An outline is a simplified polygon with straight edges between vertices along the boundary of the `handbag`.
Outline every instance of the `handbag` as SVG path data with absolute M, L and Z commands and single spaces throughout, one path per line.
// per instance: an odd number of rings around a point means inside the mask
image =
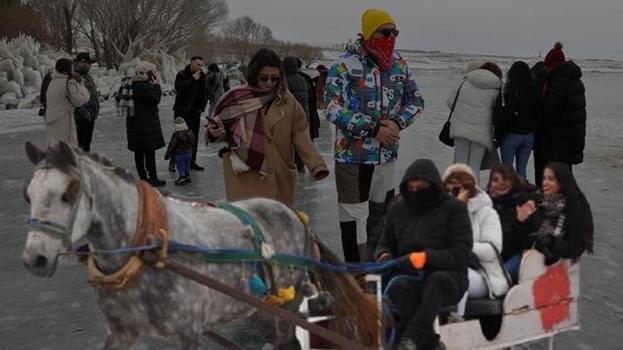
M 441 142 L 451 147 L 455 146 L 454 145 L 454 140 L 450 136 L 451 117 L 455 109 L 456 105 L 459 95 L 461 89 L 466 80 L 464 78 L 458 89 L 451 108 L 449 116 L 447 120 L 444 124 L 438 137 Z

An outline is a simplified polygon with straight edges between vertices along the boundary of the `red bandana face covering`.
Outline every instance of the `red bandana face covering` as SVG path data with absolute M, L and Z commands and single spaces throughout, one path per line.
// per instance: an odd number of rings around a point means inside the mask
M 387 71 L 391 68 L 396 38 L 393 36 L 388 37 L 383 37 L 375 39 L 365 40 L 364 45 L 369 54 L 375 58 L 376 62 L 383 71 Z

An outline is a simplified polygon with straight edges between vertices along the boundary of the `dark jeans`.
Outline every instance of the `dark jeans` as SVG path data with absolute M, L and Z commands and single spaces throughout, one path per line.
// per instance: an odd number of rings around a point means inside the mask
M 79 147 L 86 152 L 90 152 L 90 146 L 91 146 L 95 120 L 88 120 L 78 119 L 77 121 L 76 119 L 77 136 Z
M 518 134 L 510 133 L 505 135 L 500 147 L 501 159 L 502 163 L 512 166 L 515 165 L 515 168 L 520 176 L 527 180 L 527 175 L 526 170 L 529 158 L 533 148 L 534 140 L 534 133 L 524 134 Z
M 180 177 L 184 177 L 189 175 L 190 168 L 192 155 L 189 153 L 185 154 L 179 154 L 175 156 L 176 166 L 177 164 L 177 170 Z
M 463 295 L 467 286 L 466 282 L 459 284 L 455 276 L 456 272 L 437 271 L 430 274 L 422 281 L 418 281 L 411 278 L 398 277 L 388 285 L 386 293 L 389 309 L 396 322 L 397 340 L 398 344 L 401 338 L 410 338 L 418 345 L 418 349 L 431 350 L 436 348 L 440 338 L 434 331 L 434 322 L 440 310 L 444 307 L 458 303 Z
M 136 166 L 139 177 L 144 180 L 157 178 L 156 164 L 155 155 L 155 151 L 134 151 L 135 162 Z

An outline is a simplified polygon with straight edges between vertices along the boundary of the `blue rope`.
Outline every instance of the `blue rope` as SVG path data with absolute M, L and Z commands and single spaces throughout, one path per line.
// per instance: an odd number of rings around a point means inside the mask
M 287 254 L 276 254 L 269 259 L 279 263 L 279 261 L 293 261 L 305 266 L 311 266 L 332 272 L 341 273 L 359 274 L 370 273 L 379 273 L 390 269 L 403 262 L 404 258 L 395 259 L 380 263 L 375 262 L 353 263 L 345 263 L 336 265 L 320 261 L 310 257 L 299 256 Z M 258 255 L 257 251 L 231 248 L 213 248 L 203 245 L 195 245 L 185 244 L 170 240 L 169 243 L 169 252 L 177 252 L 200 253 L 207 255 L 244 255 L 251 261 L 257 261 L 263 259 Z M 151 244 L 139 247 L 133 247 L 104 250 L 98 250 L 92 253 L 106 255 L 140 252 L 160 248 L 160 244 Z M 90 252 L 75 252 L 79 255 L 83 254 L 87 254 Z

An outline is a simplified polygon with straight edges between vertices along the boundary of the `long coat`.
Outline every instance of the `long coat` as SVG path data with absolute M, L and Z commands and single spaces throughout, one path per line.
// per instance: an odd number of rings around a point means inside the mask
M 544 101 L 544 113 L 540 129 L 537 136 L 543 161 L 560 161 L 575 164 L 583 163 L 583 153 L 585 145 L 586 125 L 586 108 L 585 87 L 580 79 L 582 75 L 581 69 L 574 62 L 570 61 L 560 65 L 547 75 L 547 86 Z
M 161 89 L 159 85 L 152 85 L 146 81 L 134 81 L 132 84 L 135 115 L 126 119 L 128 145 L 128 149 L 132 151 L 154 151 L 165 146 L 165 144 L 160 123 L 158 106 L 161 96 Z
M 310 139 L 307 120 L 305 113 L 292 94 L 287 93 L 286 102 L 283 106 L 274 101 L 271 105 L 264 118 L 264 131 L 266 139 L 266 155 L 270 173 L 262 177 L 258 172 L 250 171 L 237 174 L 233 172 L 229 153 L 225 153 L 223 165 L 227 200 L 231 201 L 254 197 L 263 197 L 275 199 L 289 205 L 293 204 L 297 172 L 294 162 L 294 150 L 298 153 L 314 178 L 319 179 L 328 174 L 327 166 Z
M 86 87 L 73 79 L 68 80 L 68 76 L 56 71 L 51 74 L 51 80 L 47 89 L 46 96 L 46 101 L 47 105 L 45 117 L 46 133 L 46 139 L 47 143 L 62 141 L 73 146 L 78 146 L 76 128 L 74 118 L 74 109 L 86 103 L 89 99 L 89 93 Z

